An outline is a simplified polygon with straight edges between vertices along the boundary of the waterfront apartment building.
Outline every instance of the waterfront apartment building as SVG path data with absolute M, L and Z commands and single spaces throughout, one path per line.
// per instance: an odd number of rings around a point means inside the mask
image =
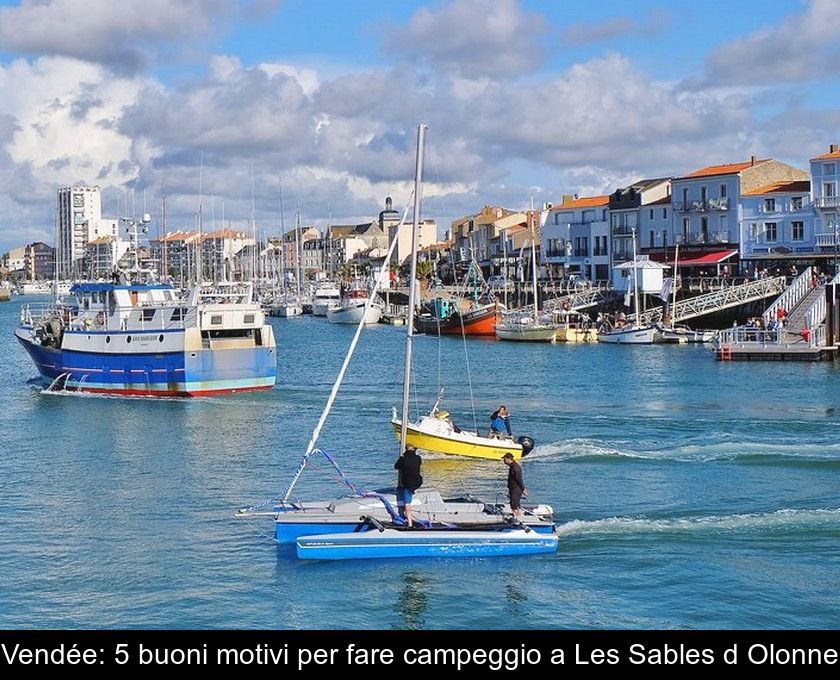
M 640 210 L 638 252 L 642 254 L 663 253 L 667 250 L 669 234 L 673 232 L 672 225 L 673 216 L 672 209 L 672 196 L 670 195 L 649 203 Z
M 815 213 L 814 229 L 817 249 L 822 253 L 834 258 L 840 246 L 840 144 L 830 144 L 828 153 L 814 157 L 810 161 L 813 202 Z
M 44 242 L 34 242 L 11 250 L 3 255 L 3 266 L 14 279 L 23 279 L 32 281 L 50 279 L 54 278 L 55 256 L 55 249 Z
M 247 272 L 245 278 L 250 279 L 256 278 L 257 265 L 254 254 L 255 241 L 252 235 L 246 232 L 227 228 L 203 234 L 201 240 L 201 259 L 204 279 L 210 281 L 219 281 L 232 280 L 235 258 L 246 248 L 252 248 L 251 257 L 238 258 Z
M 541 260 L 551 278 L 558 278 L 566 275 L 577 274 L 591 281 L 610 279 L 609 228 L 609 208 L 610 196 L 605 195 L 580 198 L 576 196 L 564 196 L 562 203 L 553 205 L 549 210 L 542 229 L 541 238 Z
M 101 209 L 101 192 L 98 186 L 81 185 L 57 189 L 58 212 L 58 244 L 56 256 L 59 262 L 59 273 L 62 278 L 80 277 L 85 269 L 84 264 L 88 243 L 105 236 L 109 236 L 120 239 L 121 235 L 118 231 L 118 221 L 115 217 L 103 219 Z
M 668 238 L 669 244 L 680 243 L 682 252 L 696 260 L 703 258 L 712 264 L 716 254 L 724 260 L 738 250 L 743 214 L 741 201 L 743 195 L 777 183 L 810 180 L 809 173 L 773 159 L 758 159 L 754 156 L 747 161 L 705 167 L 672 181 L 673 220 L 671 233 Z
M 512 220 L 516 223 L 525 221 L 524 213 L 497 206 L 485 205 L 479 213 L 460 218 L 452 222 L 450 231 L 453 243 L 452 252 L 452 258 L 454 262 L 467 262 L 471 260 L 484 261 L 489 265 L 491 244 L 498 237 L 501 230 L 510 226 L 506 220 L 509 216 L 518 215 Z
M 103 279 L 110 280 L 120 261 L 129 250 L 129 242 L 121 240 L 114 236 L 102 236 L 87 243 L 84 264 L 84 275 L 90 280 L 99 280 Z M 133 261 L 126 266 L 134 265 Z
M 643 213 L 654 210 L 654 216 L 658 217 L 664 210 L 666 214 L 670 211 L 668 207 L 663 208 L 656 202 L 664 200 L 670 202 L 671 178 L 642 179 L 629 186 L 618 189 L 609 196 L 610 244 L 610 267 L 633 259 L 633 233 L 636 238 L 636 252 L 639 253 L 643 247 L 653 248 L 657 243 L 661 246 L 663 232 L 654 228 L 650 222 L 645 230 L 641 229 Z
M 741 231 L 739 241 L 739 251 L 742 272 L 748 274 L 766 267 L 778 267 L 782 260 L 807 265 L 817 254 L 813 204 L 811 200 L 811 183 L 807 179 L 787 182 L 778 182 L 743 192 L 740 205 L 741 221 Z

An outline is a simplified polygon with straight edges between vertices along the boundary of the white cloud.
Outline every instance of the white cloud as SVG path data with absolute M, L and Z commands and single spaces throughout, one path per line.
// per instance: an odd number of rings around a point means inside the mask
M 543 15 L 524 11 L 517 0 L 453 0 L 436 10 L 421 8 L 415 13 L 406 27 L 394 30 L 385 41 L 384 46 L 389 53 L 403 55 L 442 70 L 449 71 L 468 77 L 511 77 L 530 71 L 541 62 L 544 53 L 537 40 L 547 29 Z
M 172 45 L 194 41 L 212 31 L 227 18 L 236 15 L 249 17 L 267 12 L 277 7 L 277 0 L 265 0 L 244 4 L 231 0 L 76 0 L 23 0 L 19 6 L 0 8 L 0 49 L 11 52 L 34 55 L 59 55 L 107 65 L 116 71 L 135 72 L 145 64 L 152 50 L 166 44 Z
M 670 13 L 662 11 L 650 11 L 646 17 L 642 19 L 631 16 L 618 16 L 599 22 L 581 22 L 568 25 L 562 32 L 564 42 L 569 45 L 578 45 L 630 37 L 647 37 L 658 35 L 669 26 L 672 20 Z
M 837 64 L 840 57 L 838 46 L 838 27 L 840 23 L 840 4 L 834 0 L 811 0 L 803 13 L 791 16 L 778 26 L 767 27 L 719 47 L 708 56 L 706 63 L 709 81 L 716 83 L 739 83 L 749 85 L 776 84 L 822 78 L 826 76 L 837 76 Z

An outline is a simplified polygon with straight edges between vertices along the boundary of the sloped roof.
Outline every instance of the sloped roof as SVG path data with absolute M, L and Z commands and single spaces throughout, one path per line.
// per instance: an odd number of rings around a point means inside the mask
M 695 171 L 683 177 L 683 179 L 710 176 L 733 174 L 738 173 L 750 167 L 769 161 L 770 159 L 756 159 L 754 163 L 750 160 L 743 162 L 708 166 Z
M 810 160 L 821 160 L 836 159 L 840 159 L 840 148 L 838 150 L 817 156 Z
M 572 209 L 607 206 L 609 202 L 610 195 L 599 195 L 601 196 L 585 197 L 576 199 L 560 204 L 553 205 L 551 209 L 552 212 L 558 212 Z
M 782 181 L 769 184 L 743 193 L 744 196 L 750 196 L 774 193 L 798 193 L 809 192 L 811 187 L 810 181 L 806 180 L 798 181 Z

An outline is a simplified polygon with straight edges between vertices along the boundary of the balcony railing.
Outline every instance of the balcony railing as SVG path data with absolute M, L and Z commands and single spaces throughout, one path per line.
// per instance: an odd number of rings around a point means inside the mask
M 713 210 L 728 210 L 729 206 L 729 199 L 726 197 L 715 199 L 711 199 L 709 202 L 709 208 Z
M 692 210 L 699 212 L 706 212 L 708 209 L 708 202 L 703 200 L 699 201 L 692 201 Z
M 729 236 L 728 232 L 715 232 L 709 236 L 709 243 L 729 243 Z
M 824 233 L 816 234 L 816 247 L 833 247 L 837 244 L 840 244 L 840 239 L 838 238 L 839 234 L 828 232 L 830 233 Z
M 637 227 L 630 226 L 626 225 L 617 225 L 612 227 L 612 235 L 624 235 L 631 236 L 633 232 Z
M 821 197 L 814 198 L 814 203 L 817 208 L 836 208 L 840 207 L 840 196 L 825 196 Z

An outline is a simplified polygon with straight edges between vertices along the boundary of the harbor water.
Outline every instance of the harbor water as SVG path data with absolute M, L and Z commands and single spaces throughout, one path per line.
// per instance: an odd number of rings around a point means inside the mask
M 840 619 L 840 364 L 716 363 L 707 348 L 686 346 L 530 345 L 477 340 L 464 341 L 421 337 L 416 340 L 413 415 L 431 405 L 438 386 L 446 387 L 446 407 L 462 427 L 473 427 L 472 400 L 480 429 L 500 402 L 509 406 L 515 433 L 532 435 L 538 446 L 522 465 L 530 499 L 553 504 L 559 525 L 560 549 L 551 556 L 497 559 L 304 562 L 274 543 L 271 518 L 240 519 L 235 510 L 282 491 L 298 464 L 354 331 L 313 317 L 272 320 L 277 337 L 278 385 L 270 392 L 190 400 L 86 397 L 42 393 L 29 358 L 13 338 L 18 306 L 0 304 L 2 455 L 0 459 L 0 628 L 780 628 L 837 628 Z M 389 424 L 392 405 L 400 404 L 405 329 L 381 326 L 365 332 L 321 442 L 358 486 L 371 489 L 393 484 L 397 445 Z M 504 499 L 506 470 L 501 462 L 424 457 L 424 482 L 448 494 L 467 491 L 490 500 Z M 324 499 L 343 492 L 334 474 L 324 464 L 306 470 L 295 494 L 304 499 Z

